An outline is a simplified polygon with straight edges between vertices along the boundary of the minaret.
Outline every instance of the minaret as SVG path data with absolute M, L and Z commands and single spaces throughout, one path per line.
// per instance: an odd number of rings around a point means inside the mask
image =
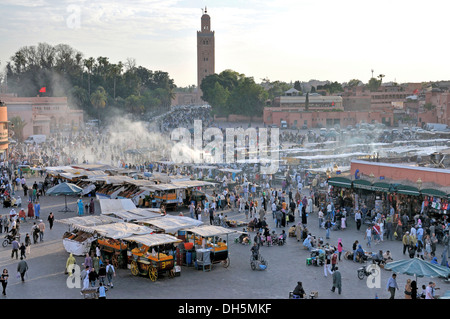
M 201 98 L 202 94 L 200 87 L 202 81 L 207 75 L 215 74 L 215 53 L 214 46 L 215 48 L 214 37 L 214 31 L 211 31 L 210 17 L 207 13 L 207 8 L 205 7 L 203 14 L 201 18 L 201 30 L 197 32 L 197 67 L 198 81 L 197 85 L 200 98 Z

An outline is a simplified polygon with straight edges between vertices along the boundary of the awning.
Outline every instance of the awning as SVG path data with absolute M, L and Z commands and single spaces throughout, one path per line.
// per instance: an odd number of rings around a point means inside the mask
M 138 235 L 126 237 L 122 238 L 123 240 L 137 242 L 149 247 L 167 244 L 181 242 L 181 240 L 171 235 L 167 234 L 164 234 L 156 233 L 154 234 Z
M 376 182 L 372 184 L 372 188 L 374 191 L 389 192 L 390 192 L 390 185 L 389 183 L 381 182 Z
M 412 186 L 406 185 L 400 185 L 396 188 L 396 192 L 400 194 L 416 196 L 419 196 L 420 194 L 418 188 Z
M 361 189 L 372 190 L 373 190 L 371 181 L 366 180 L 358 179 L 353 181 L 353 188 Z
M 174 234 L 179 230 L 190 228 L 204 224 L 200 221 L 190 217 L 180 216 L 175 216 L 167 215 L 162 217 L 143 220 L 139 220 L 138 222 L 144 224 L 148 224 L 157 228 L 162 229 L 166 233 Z
M 96 226 L 85 227 L 86 231 L 90 229 L 92 233 L 97 233 L 102 236 L 115 239 L 119 239 L 132 236 L 139 235 L 151 234 L 154 230 L 148 227 L 130 223 L 120 222 L 118 223 L 108 224 Z
M 420 190 L 420 193 L 423 195 L 436 197 L 445 198 L 448 196 L 445 192 L 436 189 L 432 189 L 428 188 L 429 189 L 424 189 Z
M 224 227 L 218 226 L 208 225 L 206 226 L 200 226 L 188 229 L 184 229 L 188 232 L 190 232 L 198 235 L 203 237 L 207 237 L 216 236 L 234 233 L 238 231 L 232 230 Z
M 55 222 L 68 225 L 74 229 L 83 230 L 87 230 L 86 231 L 91 233 L 92 229 L 86 227 L 101 225 L 120 222 L 121 220 L 113 217 L 101 215 L 99 216 L 93 215 L 95 216 L 83 216 L 61 219 L 56 219 Z
M 328 184 L 334 186 L 347 188 L 351 188 L 352 182 L 350 179 L 342 177 L 333 177 L 328 180 Z

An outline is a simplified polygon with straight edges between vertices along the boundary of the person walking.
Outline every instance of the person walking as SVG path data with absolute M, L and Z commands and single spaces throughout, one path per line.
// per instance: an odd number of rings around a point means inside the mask
M 25 241 L 26 253 L 29 257 L 30 256 L 31 250 L 31 239 L 29 234 L 27 233 L 26 232 Z
M 86 253 L 85 259 L 84 261 L 84 265 L 85 267 L 89 267 L 89 269 L 93 267 L 93 262 L 91 257 L 89 253 Z
M 113 277 L 117 276 L 113 265 L 111 264 L 110 264 L 109 260 L 107 260 L 106 271 L 107 278 L 108 282 L 108 287 L 109 285 L 112 289 L 113 287 Z
M 414 279 L 412 282 L 411 280 L 411 299 L 416 300 L 417 298 L 418 290 L 417 283 Z
M 372 227 L 369 226 L 366 231 L 364 239 L 367 241 L 367 247 L 371 247 L 372 231 Z
M 354 216 L 356 224 L 357 230 L 359 231 L 361 226 L 362 216 L 361 218 L 361 213 L 358 209 L 358 212 L 357 210 Z
M 6 289 L 8 281 L 9 276 L 8 272 L 9 271 L 5 268 L 0 276 L 0 281 L 2 284 L 2 295 L 5 296 L 6 296 Z
M 92 216 L 93 215 L 95 214 L 95 203 L 93 198 L 91 198 L 89 205 L 89 212 Z
M 19 241 L 18 243 L 17 239 L 14 239 L 12 243 L 12 249 L 11 258 L 13 258 L 15 254 L 16 255 L 16 259 L 18 259 Z
M 66 262 L 65 274 L 69 274 L 69 272 L 71 276 L 74 272 L 75 271 L 74 267 L 76 264 L 76 260 L 72 253 L 71 252 Z
M 341 261 L 341 257 L 343 250 L 343 246 L 341 237 L 340 239 L 339 237 L 337 247 L 338 253 L 338 257 L 339 261 Z
M 335 251 L 331 256 L 331 270 L 332 274 L 337 268 L 338 256 Z
M 31 219 L 35 217 L 34 213 L 34 209 L 33 204 L 31 201 L 29 201 L 28 206 L 28 211 L 27 216 L 30 220 Z
M 34 222 L 32 227 L 31 231 L 33 235 L 33 243 L 36 244 L 37 244 L 40 230 L 37 224 L 35 223 L 37 222 Z
M 84 215 L 84 206 L 83 202 L 81 198 L 79 198 L 77 202 L 78 210 L 78 215 L 80 216 Z
M 55 218 L 53 213 L 51 211 L 47 219 L 47 222 L 48 220 L 50 230 L 52 229 L 54 221 Z
M 40 204 L 37 200 L 34 206 L 34 208 L 35 218 L 38 219 L 40 218 Z
M 387 283 L 387 289 L 390 293 L 390 298 L 388 299 L 394 299 L 395 297 L 395 291 L 399 289 L 396 280 L 396 276 L 395 272 L 389 279 Z
M 106 293 L 107 289 L 103 284 L 102 282 L 99 283 L 98 292 L 98 298 L 101 299 L 106 299 Z
M 26 247 L 24 243 L 22 242 L 19 248 L 20 252 L 20 256 L 22 259 L 22 257 L 26 259 Z
M 335 271 L 334 271 L 332 276 L 333 280 L 333 285 L 331 289 L 332 292 L 335 292 L 336 287 L 338 290 L 338 294 L 341 294 L 342 289 L 342 285 L 341 274 L 337 267 L 335 267 Z
M 326 239 L 330 239 L 330 230 L 332 226 L 332 224 L 329 218 L 328 217 L 327 221 L 326 221 L 324 226 L 326 230 Z
M 23 261 L 23 257 L 21 257 L 17 267 L 17 271 L 20 275 L 21 281 L 23 282 L 25 281 L 25 277 L 26 273 L 28 270 L 28 265 L 24 259 Z
M 99 284 L 100 282 L 103 285 L 105 285 L 106 272 L 106 268 L 104 264 L 102 263 L 100 266 L 98 273 Z
M 40 242 L 43 242 L 44 240 L 43 241 L 45 229 L 45 225 L 42 219 L 41 219 L 38 225 L 39 229 L 39 234 Z
M 403 248 L 403 254 L 405 255 L 406 252 L 409 248 L 411 244 L 411 240 L 408 230 L 403 236 L 402 240 Z

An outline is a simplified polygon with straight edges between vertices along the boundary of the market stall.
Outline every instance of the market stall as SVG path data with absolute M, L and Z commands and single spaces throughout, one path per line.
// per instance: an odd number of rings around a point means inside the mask
M 97 243 L 101 251 L 103 261 L 109 259 L 116 268 L 123 268 L 127 263 L 127 252 L 128 246 L 126 242 L 124 242 L 123 238 L 136 235 L 143 235 L 152 233 L 154 230 L 148 227 L 134 224 L 132 223 L 119 222 L 117 223 L 107 224 L 103 225 L 87 227 L 89 229 L 96 235 Z
M 109 216 L 85 216 L 81 217 L 77 217 L 62 219 L 56 219 L 55 222 L 67 225 L 69 226 L 69 230 L 64 233 L 63 238 L 63 244 L 66 251 L 74 255 L 83 256 L 90 251 L 92 242 L 95 241 L 94 231 L 88 227 L 99 225 L 101 225 L 120 222 L 120 220 Z
M 156 281 L 162 274 L 168 274 L 169 278 L 173 278 L 175 274 L 174 268 L 175 264 L 174 259 L 175 243 L 181 242 L 181 240 L 171 235 L 159 233 L 161 234 L 153 234 L 129 236 L 122 239 L 126 241 L 137 244 L 134 248 L 130 250 L 128 254 L 130 258 L 129 267 L 132 274 L 136 276 L 140 275 L 149 277 L 152 281 Z
M 186 233 L 185 243 L 191 243 L 190 246 L 185 245 L 186 251 L 193 253 L 192 260 L 194 260 L 198 267 L 204 269 L 211 269 L 211 265 L 217 263 L 221 263 L 223 267 L 227 268 L 230 264 L 230 260 L 228 252 L 228 241 L 229 234 L 236 233 L 237 231 L 219 226 L 205 225 L 206 226 L 201 226 L 185 229 Z M 225 236 L 225 239 L 221 238 Z

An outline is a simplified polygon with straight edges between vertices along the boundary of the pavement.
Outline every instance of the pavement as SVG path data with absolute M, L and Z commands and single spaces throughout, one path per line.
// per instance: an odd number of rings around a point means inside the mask
M 253 271 L 250 266 L 250 246 L 233 243 L 237 235 L 229 235 L 228 241 L 229 246 L 230 265 L 227 269 L 216 263 L 208 273 L 191 267 L 182 266 L 180 276 L 173 278 L 161 277 L 155 283 L 143 276 L 133 276 L 129 269 L 119 269 L 114 280 L 114 288 L 107 291 L 107 299 L 280 299 L 287 299 L 290 291 L 296 286 L 297 281 L 302 281 L 306 292 L 317 291 L 319 299 L 386 299 L 390 297 L 385 284 L 393 272 L 381 270 L 379 282 L 368 283 L 367 278 L 360 281 L 357 277 L 357 269 L 362 265 L 343 259 L 337 264 L 342 275 L 342 294 L 330 291 L 332 284 L 332 275 L 324 276 L 323 268 L 305 264 L 310 254 L 295 237 L 288 237 L 285 246 L 261 247 L 260 252 L 268 262 L 268 268 L 263 271 Z M 68 206 L 75 212 L 60 212 L 64 207 L 64 196 L 44 196 L 40 198 L 41 208 L 41 218 L 47 224 L 43 242 L 31 246 L 31 255 L 26 258 L 29 268 L 24 284 L 16 276 L 17 260 L 11 258 L 11 246 L 0 248 L 0 270 L 7 268 L 11 277 L 7 287 L 7 295 L 0 298 L 5 299 L 82 299 L 80 288 L 63 273 L 68 255 L 63 246 L 62 237 L 68 226 L 55 222 L 52 230 L 48 229 L 47 217 L 50 212 L 54 213 L 56 220 L 76 216 L 76 197 L 67 197 Z M 338 239 L 342 238 L 345 253 L 356 239 L 364 243 L 364 228 L 357 232 L 354 221 L 349 219 L 347 229 L 340 231 L 332 231 L 328 242 L 333 245 L 337 245 Z M 403 258 L 401 241 L 385 241 L 377 245 L 372 244 L 372 250 L 391 250 L 395 261 Z M 317 212 L 308 217 L 308 228 L 313 235 L 325 238 L 325 230 L 318 228 Z M 441 289 L 438 293 L 443 294 L 450 289 L 450 285 L 438 278 L 418 278 L 418 287 L 433 279 Z M 400 288 L 396 294 L 396 299 L 404 299 L 403 288 L 408 278 L 415 279 L 409 275 L 398 274 L 397 281 Z M 235 209 L 223 211 L 230 220 L 245 221 L 245 215 Z M 23 240 L 26 232 L 30 232 L 32 221 L 21 224 L 20 232 Z M 268 225 L 279 233 L 282 229 L 276 229 L 271 213 L 266 214 Z M 0 214 L 9 214 L 10 209 L 0 208 Z M 76 256 L 78 266 L 84 261 L 84 257 Z M 97 216 L 100 212 L 99 203 L 95 199 Z M 437 251 L 439 257 L 443 249 L 440 244 Z M 380 288 L 369 288 L 369 286 L 378 284 Z M 284 228 L 286 232 L 293 223 Z M 173 211 L 168 214 L 179 214 Z M 296 223 L 300 219 L 296 215 Z M 19 194 L 24 195 L 20 189 Z M 84 201 L 89 201 L 85 196 Z

